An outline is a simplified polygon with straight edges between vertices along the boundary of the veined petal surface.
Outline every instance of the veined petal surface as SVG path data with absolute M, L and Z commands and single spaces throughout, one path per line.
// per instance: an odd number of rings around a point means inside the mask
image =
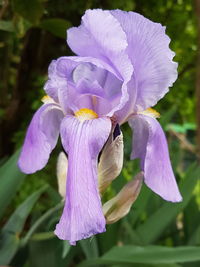
M 98 190 L 97 169 L 97 158 L 111 131 L 111 121 L 107 117 L 81 121 L 73 116 L 66 116 L 61 125 L 61 137 L 64 148 L 68 155 L 68 166 L 65 205 L 64 209 L 60 220 L 56 227 L 55 233 L 60 239 L 69 240 L 72 245 L 75 245 L 76 241 L 87 238 L 95 234 L 100 233 L 105 231 L 105 219 L 102 210 L 101 202 Z
M 171 165 L 169 155 L 168 148 L 165 135 L 160 125 L 156 119 L 145 115 L 136 115 L 129 120 L 129 123 L 134 132 L 133 137 L 133 143 L 131 159 L 140 158 L 141 162 L 141 167 L 144 172 L 144 180 L 147 186 L 163 198 L 168 201 L 175 202 L 180 202 L 182 198 L 178 189 Z
M 47 163 L 51 152 L 54 148 L 57 142 L 59 134 L 59 130 L 61 121 L 64 115 L 62 111 L 58 105 L 54 104 L 45 104 L 40 107 L 34 115 L 30 124 L 27 131 L 25 139 L 20 156 L 18 163 L 19 168 L 25 173 L 29 174 L 37 171 L 43 168 Z
M 82 18 L 82 24 L 78 27 L 74 27 L 68 30 L 67 33 L 68 38 L 67 39 L 68 44 L 73 51 L 80 56 L 85 57 L 91 57 L 95 58 L 100 59 L 110 65 L 116 71 L 123 81 L 122 88 L 121 87 L 122 95 L 120 101 L 109 113 L 108 116 L 112 116 L 115 112 L 121 109 L 126 103 L 130 99 L 127 90 L 127 84 L 131 79 L 133 72 L 133 67 L 127 53 L 127 48 L 128 44 L 126 35 L 117 19 L 108 11 L 104 11 L 100 9 L 94 10 L 87 10 L 85 14 Z
M 77 99 L 88 97 L 97 96 L 100 101 L 97 100 L 96 107 L 86 107 L 94 109 L 101 115 L 105 115 L 109 113 L 114 107 L 120 103 L 122 93 L 121 88 L 123 82 L 116 72 L 113 67 L 106 63 L 106 62 L 96 58 L 86 57 L 61 57 L 57 60 L 52 62 L 54 69 L 53 74 L 49 75 L 49 79 L 45 85 L 45 89 L 50 95 L 52 88 L 56 88 L 57 97 L 59 103 L 66 114 L 72 114 L 76 109 L 85 108 L 83 103 L 83 106 L 76 103 L 80 102 L 84 102 Z M 105 110 L 105 105 L 109 106 Z M 105 104 L 109 101 L 109 105 Z M 102 106 L 103 101 L 104 105 Z
M 130 83 L 128 90 L 132 104 L 129 108 L 134 109 L 134 111 L 144 110 L 155 105 L 168 91 L 177 78 L 177 63 L 172 61 L 175 54 L 169 47 L 170 39 L 165 32 L 165 28 L 159 23 L 155 23 L 141 15 L 134 12 L 129 12 L 118 10 L 112 10 L 111 13 L 119 22 L 126 35 L 128 44 L 127 51 L 134 69 L 133 79 L 135 79 L 135 84 L 136 88 L 132 88 L 134 83 Z M 135 98 L 135 102 L 131 100 Z

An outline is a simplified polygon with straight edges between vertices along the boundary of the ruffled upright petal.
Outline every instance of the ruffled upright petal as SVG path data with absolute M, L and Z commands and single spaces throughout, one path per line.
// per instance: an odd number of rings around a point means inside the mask
M 127 51 L 132 63 L 134 70 L 134 77 L 137 89 L 137 96 L 132 88 L 133 84 L 131 82 L 129 90 L 130 98 L 135 99 L 135 106 L 130 107 L 135 111 L 144 110 L 155 105 L 168 91 L 177 78 L 177 63 L 172 61 L 175 54 L 169 47 L 170 39 L 165 32 L 165 28 L 159 23 L 155 23 L 141 15 L 134 12 L 129 12 L 118 10 L 112 10 L 111 13 L 119 22 L 122 28 L 126 34 L 128 45 Z M 133 100 L 131 104 L 134 104 Z
M 132 159 L 139 158 L 141 159 L 141 167 L 144 172 L 144 180 L 147 186 L 163 198 L 168 201 L 176 202 L 180 202 L 182 198 L 178 189 L 171 165 L 169 155 L 168 148 L 165 135 L 160 125 L 157 120 L 148 116 L 144 115 L 136 115 L 128 122 L 134 131 L 133 138 L 133 148 L 131 157 Z
M 68 30 L 67 33 L 68 38 L 67 39 L 68 44 L 73 51 L 80 56 L 85 57 L 91 57 L 99 59 L 105 62 L 109 65 L 116 71 L 118 75 L 123 81 L 122 88 L 121 87 L 122 94 L 119 103 L 109 112 L 108 116 L 113 116 L 114 113 L 122 108 L 126 104 L 129 99 L 129 95 L 127 89 L 127 84 L 131 79 L 133 72 L 133 67 L 127 52 L 128 43 L 127 42 L 127 37 L 125 33 L 117 19 L 108 11 L 104 11 L 100 9 L 94 10 L 87 10 L 85 14 L 82 18 L 82 24 L 78 27 L 74 27 Z
M 66 90 L 68 82 L 72 81 L 72 72 L 75 67 L 76 67 L 77 63 L 73 61 L 69 60 L 65 60 L 65 64 L 62 64 L 62 58 L 58 58 L 60 59 L 54 60 L 52 61 L 49 66 L 48 71 L 48 79 L 44 86 L 44 89 L 48 96 L 49 95 L 56 102 L 60 104 L 63 109 L 64 105 L 62 99 L 61 97 L 60 99 L 60 91 L 62 90 Z
M 113 59 L 112 58 L 115 54 L 120 52 L 126 49 L 127 43 L 126 36 L 119 23 L 110 13 L 109 11 L 104 11 L 100 9 L 92 10 L 87 10 L 82 18 L 82 22 L 80 26 L 71 28 L 67 32 L 68 37 L 67 40 L 68 44 L 75 53 L 81 56 L 90 56 L 102 59 L 110 63 L 109 58 Z
M 47 163 L 51 152 L 54 148 L 57 142 L 59 134 L 59 129 L 61 121 L 64 115 L 62 111 L 57 104 L 44 104 L 35 114 L 28 128 L 24 143 L 22 149 L 18 163 L 18 165 L 22 172 L 29 174 L 37 171 L 43 168 Z
M 44 89 L 48 96 L 49 95 L 53 100 L 54 98 L 54 101 L 58 102 L 58 86 L 56 76 L 56 60 L 52 60 L 52 61 L 49 66 L 48 69 L 48 78 L 49 78 L 45 84 L 44 87 Z
M 67 180 L 65 205 L 63 213 L 59 222 L 56 227 L 55 233 L 60 239 L 69 240 L 72 245 L 73 245 L 79 240 L 87 238 L 95 234 L 100 233 L 105 231 L 105 219 L 102 210 L 100 197 L 98 191 L 97 168 L 97 157 L 108 137 L 111 130 L 111 121 L 107 118 L 99 118 L 80 122 L 78 118 L 71 116 L 66 116 L 61 125 L 61 137 L 64 148 L 68 155 L 68 165 Z

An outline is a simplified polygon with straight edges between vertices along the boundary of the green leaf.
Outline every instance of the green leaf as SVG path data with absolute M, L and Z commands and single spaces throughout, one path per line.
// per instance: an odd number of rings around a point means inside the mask
M 64 240 L 63 241 L 63 247 L 62 258 L 65 258 L 67 255 L 71 247 L 71 246 L 68 241 Z
M 18 236 L 13 234 L 14 233 L 10 233 L 4 232 L 6 233 L 1 234 L 1 239 L 0 256 L 0 265 L 5 265 L 9 264 L 12 259 L 16 253 L 19 247 L 20 241 Z
M 135 203 L 134 203 L 132 212 L 130 213 L 131 219 L 132 224 L 134 224 L 141 215 L 145 210 L 148 205 L 149 202 L 151 202 L 152 192 L 148 187 L 143 185 L 140 193 Z
M 186 133 L 186 129 L 185 129 L 184 125 L 172 123 L 167 125 L 167 130 L 172 130 L 178 133 Z
M 125 263 L 126 264 L 131 264 L 135 263 L 150 264 L 170 264 L 190 262 L 199 261 L 200 259 L 200 247 L 178 247 L 174 248 L 159 246 L 148 246 L 144 247 L 136 246 L 124 246 L 120 247 L 114 247 L 100 258 L 94 260 L 84 262 L 78 266 L 95 266 L 95 264 L 106 264 L 106 266 L 109 264 L 122 264 L 123 267 Z
M 107 231 L 99 235 L 98 236 L 98 242 L 101 249 L 101 253 L 104 253 L 110 249 L 117 244 L 119 237 L 119 233 L 121 224 L 121 220 L 111 225 L 107 225 L 106 230 Z
M 70 26 L 71 28 L 71 23 L 69 21 L 62 19 L 56 18 L 52 18 L 54 19 L 47 19 L 42 21 L 39 26 L 43 29 L 47 30 L 48 31 L 54 35 L 58 37 L 65 38 L 66 38 L 66 31 Z
M 31 237 L 42 223 L 44 223 L 45 220 L 50 219 L 48 218 L 52 216 L 52 214 L 53 214 L 62 208 L 63 208 L 63 202 L 59 203 L 54 207 L 50 209 L 39 218 L 32 226 L 29 230 L 26 235 L 21 242 L 21 245 L 24 246 L 26 245 Z
M 124 229 L 126 232 L 128 236 L 128 240 L 130 240 L 132 244 L 138 245 L 142 245 L 142 242 L 139 235 L 137 233 L 131 223 L 130 224 L 127 217 L 124 217 L 122 220 L 122 224 Z M 125 239 L 124 237 L 123 239 Z M 134 211 L 133 212 L 134 214 Z
M 0 20 L 0 30 L 11 32 L 15 31 L 14 30 L 14 27 L 12 21 L 8 21 Z
M 21 233 L 22 230 L 26 220 L 30 213 L 34 205 L 43 192 L 47 189 L 48 186 L 45 185 L 44 187 L 35 192 L 22 203 L 15 211 L 11 216 L 8 221 L 3 228 L 3 231 L 11 232 L 17 234 Z
M 195 230 L 193 234 L 191 236 L 188 243 L 190 245 L 195 245 L 193 244 L 198 245 L 200 246 L 200 224 Z
M 42 16 L 44 8 L 41 0 L 12 0 L 12 3 L 14 12 L 16 12 L 24 18 L 34 24 L 37 24 Z
M 200 167 L 197 166 L 197 164 L 193 164 L 189 169 L 180 185 L 180 190 L 182 194 L 184 200 L 180 203 L 166 203 L 150 217 L 148 219 L 144 224 L 140 225 L 137 229 L 137 231 L 139 235 L 143 241 L 143 244 L 148 244 L 156 240 L 162 233 L 177 215 L 180 211 L 184 209 L 187 205 L 192 196 L 192 193 L 198 180 L 200 176 Z
M 39 267 L 44 266 L 53 267 L 57 266 L 62 267 L 68 266 L 67 264 L 66 266 L 66 261 L 63 257 L 62 259 L 63 247 L 63 241 L 54 236 L 54 238 L 46 240 L 40 241 L 31 241 L 29 244 L 29 249 L 30 255 L 29 253 L 30 266 Z
M 25 177 L 25 174 L 21 173 L 18 167 L 17 166 L 17 162 L 19 155 L 19 151 L 17 151 L 0 169 L 0 218 L 2 217 L 5 210 L 21 185 Z
M 48 240 L 54 238 L 55 236 L 54 232 L 52 231 L 48 232 L 34 233 L 36 234 L 32 235 L 31 240 L 38 241 Z
M 171 123 L 167 125 L 167 130 L 173 129 L 172 130 L 178 133 L 182 133 L 187 134 L 185 133 L 189 130 L 194 130 L 192 131 L 196 130 L 196 124 L 192 123 L 185 123 L 181 125 L 182 124 Z
M 87 259 L 95 258 L 98 257 L 99 253 L 98 252 L 98 248 L 97 241 L 95 236 L 92 236 L 94 237 L 88 239 L 82 240 L 81 239 L 80 244 L 85 255 Z
M 124 263 L 128 262 L 133 263 L 154 263 L 152 264 L 159 263 L 169 264 L 172 263 L 181 263 L 186 262 L 199 261 L 200 259 L 200 247 L 181 247 L 173 248 L 158 246 L 149 246 L 145 247 L 133 246 L 126 246 L 122 247 L 115 247 L 112 249 L 107 253 L 103 255 L 102 259 L 111 261 L 115 260 L 114 261 L 118 260 L 119 263 Z
M 196 130 L 197 129 L 197 125 L 194 123 L 184 123 L 184 126 L 186 130 Z
M 12 259 L 17 251 L 19 247 L 20 243 L 19 237 L 22 230 L 24 226 L 25 222 L 33 207 L 42 193 L 47 189 L 47 186 L 44 186 L 44 187 L 34 193 L 29 197 L 17 208 L 3 228 L 2 230 L 1 239 L 2 237 L 2 242 L 0 254 L 1 264 L 9 264 Z

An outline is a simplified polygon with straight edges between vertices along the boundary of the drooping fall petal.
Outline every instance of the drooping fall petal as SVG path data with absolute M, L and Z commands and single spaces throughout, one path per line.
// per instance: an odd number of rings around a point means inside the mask
M 102 211 L 101 202 L 98 190 L 97 169 L 97 161 L 98 155 L 109 135 L 111 130 L 111 121 L 107 118 L 100 118 L 82 121 L 75 117 L 71 116 L 66 116 L 61 125 L 61 137 L 64 148 L 68 155 L 68 165 L 67 180 L 65 205 L 63 213 L 59 222 L 56 227 L 55 233 L 60 239 L 69 240 L 72 245 L 73 245 L 79 240 L 87 238 L 95 234 L 100 233 L 105 231 L 105 219 Z
M 45 104 L 40 108 L 36 111 L 29 126 L 26 135 L 18 163 L 19 168 L 25 173 L 30 174 L 28 173 L 33 173 L 43 168 L 47 163 L 51 152 L 54 148 L 57 142 L 59 134 L 59 129 L 61 121 L 64 115 L 62 111 L 58 105 L 54 104 Z
M 147 186 L 163 198 L 168 201 L 176 202 L 180 202 L 182 198 L 178 189 L 171 165 L 169 155 L 168 148 L 165 135 L 160 125 L 156 119 L 145 115 L 137 115 L 132 117 L 129 121 L 129 123 L 132 128 L 134 132 L 133 137 L 133 143 L 131 159 L 140 158 L 141 162 L 141 167 L 144 172 L 144 180 Z

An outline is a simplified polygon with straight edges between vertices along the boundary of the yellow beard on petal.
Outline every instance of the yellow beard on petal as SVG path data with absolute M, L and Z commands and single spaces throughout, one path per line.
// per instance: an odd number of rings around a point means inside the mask
M 43 96 L 41 100 L 44 104 L 55 103 L 55 102 L 50 96 L 46 95 L 44 96 Z
M 149 108 L 143 111 L 139 112 L 136 113 L 139 114 L 145 115 L 155 118 L 159 118 L 160 117 L 160 113 L 153 109 L 153 108 Z
M 91 109 L 83 108 L 79 110 L 74 113 L 75 114 L 75 118 L 76 117 L 81 121 L 89 120 L 98 118 L 98 114 L 92 110 Z

